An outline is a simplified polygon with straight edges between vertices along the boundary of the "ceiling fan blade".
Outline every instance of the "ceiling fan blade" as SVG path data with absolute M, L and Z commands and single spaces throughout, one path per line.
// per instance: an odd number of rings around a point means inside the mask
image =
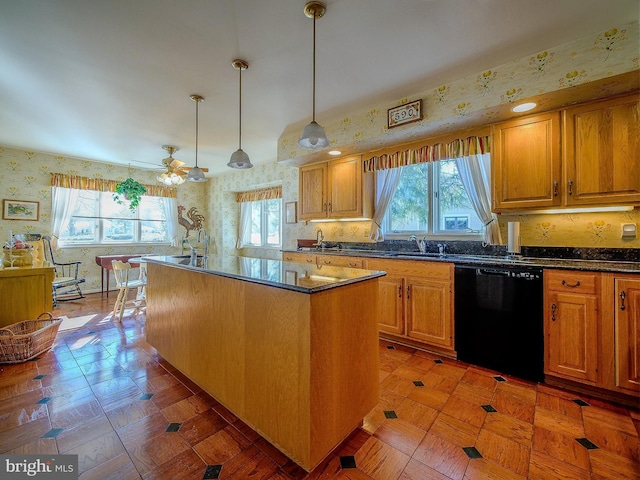
M 169 163 L 169 166 L 172 168 L 178 169 L 184 165 L 185 165 L 185 162 L 175 159 Z
M 209 169 L 205 167 L 199 167 L 205 173 L 209 171 Z M 195 167 L 182 167 L 182 170 L 186 170 L 186 171 L 190 170 Z

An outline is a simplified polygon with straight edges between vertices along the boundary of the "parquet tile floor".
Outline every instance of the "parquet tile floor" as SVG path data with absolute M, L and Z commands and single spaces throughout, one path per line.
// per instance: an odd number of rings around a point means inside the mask
M 145 312 L 128 309 L 121 325 L 111 320 L 112 302 L 95 293 L 80 301 L 63 303 L 53 313 L 67 317 L 52 350 L 36 360 L 20 364 L 0 366 L 0 453 L 55 453 L 78 454 L 81 479 L 303 479 L 453 480 L 499 479 L 640 479 L 639 412 L 543 385 L 538 385 L 469 365 L 380 341 L 380 401 L 357 430 L 327 460 L 308 475 L 239 419 L 168 364 L 144 341 Z

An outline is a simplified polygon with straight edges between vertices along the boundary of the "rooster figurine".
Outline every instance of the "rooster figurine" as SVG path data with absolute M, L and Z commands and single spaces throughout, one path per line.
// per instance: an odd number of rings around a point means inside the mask
M 189 232 L 192 230 L 197 231 L 204 227 L 203 226 L 205 220 L 204 216 L 198 213 L 196 207 L 192 207 L 187 211 L 186 215 L 189 220 L 188 220 L 183 217 L 183 213 L 186 209 L 184 206 L 180 205 L 178 207 L 178 222 L 186 229 L 186 233 L 185 238 L 189 236 Z

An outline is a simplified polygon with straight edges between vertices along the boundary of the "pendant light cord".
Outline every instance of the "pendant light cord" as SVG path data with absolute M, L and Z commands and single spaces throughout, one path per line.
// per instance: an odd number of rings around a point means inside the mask
M 312 119 L 315 123 L 315 107 L 316 85 L 316 14 L 314 11 L 313 20 L 313 79 L 312 86 L 313 84 L 312 101 Z
M 195 100 L 196 106 L 196 112 L 195 133 L 195 140 L 196 144 L 195 153 L 195 167 L 198 168 L 198 128 L 199 124 L 198 120 L 199 116 L 198 112 L 199 110 L 199 100 L 197 99 Z
M 240 67 L 239 70 L 239 149 L 241 149 L 242 133 L 242 67 Z

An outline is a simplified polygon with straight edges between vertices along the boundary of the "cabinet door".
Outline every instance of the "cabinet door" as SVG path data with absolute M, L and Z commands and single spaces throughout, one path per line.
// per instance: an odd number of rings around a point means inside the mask
M 588 104 L 569 109 L 564 112 L 564 125 L 565 185 L 563 189 L 566 205 L 623 204 L 640 203 L 640 101 L 638 95 L 632 96 Z
M 398 335 L 404 335 L 405 331 L 404 324 L 404 311 L 405 283 L 403 277 L 390 275 L 379 278 L 379 287 L 380 319 L 379 328 L 381 332 Z
M 494 127 L 494 147 L 492 156 L 492 209 L 496 212 L 529 208 L 550 207 L 560 205 L 561 199 L 559 190 L 560 174 L 560 117 L 558 111 L 519 119 L 499 124 Z
M 595 384 L 597 379 L 597 360 L 598 356 L 597 339 L 598 302 L 596 296 L 577 293 L 566 293 L 551 291 L 546 291 L 545 298 L 545 373 L 559 376 L 569 379 L 591 384 Z
M 451 281 L 432 280 L 417 278 L 406 278 L 407 285 L 406 289 L 407 297 L 407 336 L 431 345 L 452 350 L 454 345 L 453 332 Z
M 327 217 L 327 163 L 320 163 L 299 168 L 299 197 L 300 201 L 299 218 L 303 220 L 322 218 Z
M 615 351 L 616 373 L 616 386 L 636 392 L 640 391 L 640 279 L 616 279 L 615 284 L 616 302 L 615 325 Z
M 328 167 L 329 197 L 328 209 L 330 218 L 356 218 L 362 216 L 362 165 L 360 156 L 355 156 L 329 162 Z

